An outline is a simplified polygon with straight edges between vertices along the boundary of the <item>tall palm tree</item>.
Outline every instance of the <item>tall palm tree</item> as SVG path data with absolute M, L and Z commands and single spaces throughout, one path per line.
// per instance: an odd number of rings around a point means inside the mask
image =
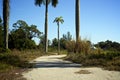
M 80 18 L 79 20 L 80 16 L 80 13 L 79 15 L 80 9 L 79 11 L 80 7 L 80 0 L 76 0 L 75 9 L 75 20 L 76 24 L 75 22 L 76 28 L 76 41 L 78 41 L 80 36 L 79 37 L 80 29 L 79 31 L 80 27 Z
M 61 15 L 60 17 L 56 17 L 54 21 L 52 22 L 56 22 L 58 27 L 58 54 L 60 54 L 60 46 L 59 33 L 59 23 L 62 23 L 62 25 L 64 21 Z
M 9 18 L 9 14 L 10 10 L 9 12 L 10 9 L 9 0 L 3 0 L 3 19 L 4 33 L 4 43 L 5 49 L 8 49 L 8 32 Z
M 37 6 L 41 6 L 43 3 L 45 6 L 45 51 L 47 54 L 48 50 L 48 37 L 47 39 L 48 33 L 48 7 L 49 3 L 52 3 L 52 6 L 55 7 L 56 7 L 57 3 L 58 5 L 58 0 L 35 0 L 35 5 Z

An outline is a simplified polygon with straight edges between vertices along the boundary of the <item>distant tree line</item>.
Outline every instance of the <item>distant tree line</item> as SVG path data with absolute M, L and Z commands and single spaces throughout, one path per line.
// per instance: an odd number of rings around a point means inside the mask
M 96 45 L 95 43 L 95 46 L 100 48 L 104 50 L 115 51 L 120 51 L 120 43 L 113 41 L 115 42 L 113 42 L 109 40 L 105 40 L 107 41 L 102 41 L 97 43 Z
M 72 36 L 69 31 L 68 33 L 67 31 L 67 34 L 63 34 L 62 38 L 60 38 L 60 48 L 62 49 L 66 49 L 66 43 L 72 40 Z M 52 41 L 51 47 L 52 46 L 53 48 L 57 48 L 58 46 L 58 39 L 56 38 L 55 37 Z
M 71 36 L 70 32 L 65 33 L 67 34 L 63 34 L 63 35 L 60 39 L 60 48 L 63 49 L 61 50 L 66 49 L 66 43 L 72 40 L 72 34 Z M 56 50 L 58 49 L 58 40 L 59 39 L 55 38 L 53 39 L 51 40 L 53 41 L 48 40 L 48 46 Z M 44 38 L 45 35 L 44 34 L 40 36 L 40 42 L 38 46 L 39 48 L 43 48 L 44 50 L 44 46 L 45 42 L 44 44 L 45 36 Z

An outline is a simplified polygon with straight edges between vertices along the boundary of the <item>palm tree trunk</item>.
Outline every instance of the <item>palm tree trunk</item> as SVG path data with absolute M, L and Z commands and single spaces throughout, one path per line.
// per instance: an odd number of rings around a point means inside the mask
M 59 34 L 59 22 L 57 23 L 58 27 L 58 56 L 60 53 L 60 45 Z
M 48 50 L 48 38 L 47 40 L 48 33 L 48 0 L 46 0 L 46 5 L 45 10 L 46 8 L 45 13 L 45 51 L 47 54 Z
M 75 18 L 76 22 L 75 20 L 76 24 L 76 41 L 78 41 L 80 36 L 79 37 L 80 29 L 79 31 L 80 27 L 80 21 L 79 17 L 80 17 L 79 13 L 80 9 L 79 11 L 80 6 L 80 2 L 79 4 L 80 0 L 76 0 L 75 11 L 76 9 L 75 13 L 76 12 L 75 16 L 77 16 Z
M 3 0 L 3 19 L 4 33 L 4 45 L 5 49 L 8 49 L 8 32 L 9 18 L 9 0 Z

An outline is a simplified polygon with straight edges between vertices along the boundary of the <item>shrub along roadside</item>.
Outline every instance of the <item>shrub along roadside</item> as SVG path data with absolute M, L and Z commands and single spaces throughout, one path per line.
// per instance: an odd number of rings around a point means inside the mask
M 29 61 L 36 58 L 37 57 L 41 56 L 42 55 L 44 54 L 40 51 L 38 50 L 30 50 L 22 51 L 14 50 L 8 53 L 1 53 L 0 56 L 0 80 L 15 80 L 20 77 L 21 77 L 21 72 L 27 69 L 27 68 L 31 68 L 33 65 L 34 64 L 30 64 Z M 25 80 L 23 78 L 20 80 Z
M 78 39 L 80 40 L 76 43 L 73 39 L 73 41 L 70 41 L 66 43 L 66 48 L 68 52 L 68 54 L 66 58 L 64 59 L 68 60 L 78 63 L 82 64 L 84 66 L 96 66 L 103 67 L 110 70 L 116 70 L 120 71 L 120 52 L 114 51 L 105 51 L 100 48 L 93 49 L 90 41 L 89 41 L 85 39 L 84 40 Z
M 91 54 L 85 55 L 87 54 L 78 53 L 68 54 L 68 56 L 64 59 L 68 60 L 78 63 L 82 64 L 84 67 L 88 67 L 92 66 L 103 67 L 104 69 L 113 70 L 120 71 L 120 52 L 106 52 L 108 53 L 95 54 Z

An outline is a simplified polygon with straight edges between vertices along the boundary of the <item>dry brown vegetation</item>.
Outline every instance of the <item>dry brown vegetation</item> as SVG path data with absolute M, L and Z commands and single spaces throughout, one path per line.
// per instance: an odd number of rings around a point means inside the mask
M 12 50 L 14 51 L 10 51 L 9 53 L 1 53 L 0 56 L 0 80 L 26 80 L 22 78 L 21 77 L 21 73 L 25 70 L 27 70 L 27 68 L 31 68 L 33 65 L 34 64 L 30 64 L 29 61 L 36 58 L 36 57 L 44 55 L 42 54 L 44 53 L 38 50 L 24 50 L 26 51 Z
M 70 41 L 68 42 L 66 47 L 68 51 L 68 57 L 67 55 L 66 60 L 68 60 L 78 63 L 82 64 L 84 67 L 87 66 L 95 66 L 104 67 L 106 69 L 111 70 L 115 70 L 120 71 L 120 52 L 114 51 L 105 51 L 99 48 L 95 49 L 91 49 L 91 47 L 89 41 L 85 40 L 79 40 L 76 44 L 75 41 Z

